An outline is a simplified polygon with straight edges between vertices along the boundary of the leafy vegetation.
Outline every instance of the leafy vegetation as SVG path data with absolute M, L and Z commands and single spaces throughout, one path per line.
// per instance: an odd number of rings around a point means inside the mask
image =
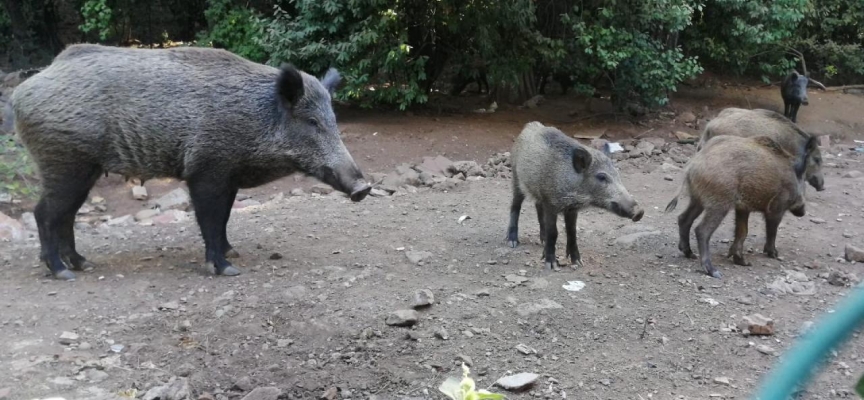
M 12 195 L 16 197 L 31 197 L 36 194 L 36 187 L 32 184 L 34 181 L 34 175 L 33 164 L 30 162 L 29 155 L 24 147 L 15 141 L 14 137 L 10 135 L 0 136 L 0 193 L 4 192 Z
M 492 393 L 482 389 L 477 390 L 473 379 L 469 377 L 470 370 L 463 362 L 462 367 L 463 373 L 461 381 L 459 379 L 451 377 L 444 381 L 439 388 L 439 391 L 444 394 L 449 398 L 453 400 L 500 400 L 506 397 L 501 394 Z
M 212 0 L 209 7 L 203 12 L 208 24 L 208 29 L 200 33 L 198 37 L 199 42 L 203 45 L 225 48 L 241 56 L 256 62 L 266 62 L 267 56 L 262 46 L 257 39 L 263 34 L 263 25 L 257 12 L 245 6 L 234 5 L 231 0 Z

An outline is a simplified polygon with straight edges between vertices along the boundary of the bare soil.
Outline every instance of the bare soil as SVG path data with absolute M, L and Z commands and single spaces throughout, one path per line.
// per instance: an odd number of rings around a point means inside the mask
M 193 220 L 165 226 L 92 227 L 76 229 L 78 250 L 99 266 L 70 283 L 46 278 L 35 233 L 25 242 L 0 243 L 0 384 L 15 399 L 61 396 L 67 399 L 113 399 L 119 391 L 135 388 L 140 394 L 177 376 L 186 377 L 196 398 L 206 392 L 218 399 L 240 399 L 258 386 L 277 386 L 289 399 L 316 399 L 333 386 L 341 399 L 441 398 L 436 389 L 447 376 L 459 376 L 461 361 L 470 364 L 479 387 L 489 387 L 502 376 L 526 371 L 541 375 L 532 389 L 507 398 L 588 399 L 746 399 L 809 322 L 815 322 L 850 290 L 823 278 L 833 271 L 864 276 L 860 264 L 841 262 L 846 244 L 864 247 L 864 178 L 843 177 L 848 170 L 864 170 L 852 140 L 864 138 L 864 97 L 813 91 L 810 105 L 799 111 L 799 123 L 809 131 L 831 135 L 834 143 L 826 154 L 826 191 L 808 190 L 808 215 L 800 219 L 787 214 L 777 242 L 782 261 L 761 255 L 765 234 L 761 218 L 752 218 L 747 246 L 752 267 L 735 266 L 724 256 L 733 235 L 730 216 L 713 237 L 712 252 L 724 279 L 713 279 L 677 251 L 677 215 L 662 212 L 681 181 L 678 173 L 660 168 L 667 155 L 618 161 L 625 184 L 647 211 L 637 224 L 597 209 L 580 214 L 578 237 L 585 268 L 543 272 L 535 209 L 526 201 L 520 223 L 522 246 L 512 250 L 504 245 L 510 199 L 510 181 L 496 177 L 465 183 L 448 192 L 426 189 L 400 196 L 372 197 L 355 204 L 340 196 L 287 196 L 290 189 L 315 184 L 314 180 L 289 178 L 242 193 L 266 204 L 233 211 L 227 234 L 242 257 L 235 262 L 244 273 L 235 278 L 213 277 L 203 271 L 203 243 Z M 482 163 L 495 153 L 507 151 L 524 124 L 535 119 L 571 134 L 604 131 L 610 140 L 657 137 L 673 141 L 676 130 L 697 135 L 706 121 L 728 106 L 782 110 L 778 89 L 749 84 L 720 84 L 707 80 L 713 87 L 686 88 L 661 112 L 637 119 L 615 114 L 604 101 L 551 95 L 535 110 L 500 107 L 494 115 L 469 112 L 488 105 L 475 95 L 434 102 L 428 109 L 404 113 L 339 108 L 346 145 L 365 172 L 390 172 L 397 165 L 436 155 Z M 864 369 L 864 342 L 857 336 L 833 355 L 799 399 L 847 398 Z M 119 216 L 139 211 L 144 203 L 131 199 L 130 184 L 112 175 L 100 181 L 90 195 L 105 197 L 109 215 Z M 393 311 L 410 308 L 416 290 L 431 289 L 436 303 L 419 311 L 419 322 L 411 328 L 387 326 L 384 319 Z M 789 271 L 800 271 L 815 284 L 815 295 L 778 294 L 767 287 Z M 775 319 L 776 334 L 768 337 L 745 336 L 731 328 L 753 312 Z M 183 184 L 169 180 L 145 183 L 152 198 Z M 429 251 L 432 258 L 415 265 L 405 254 L 411 251 Z M 691 127 L 680 120 L 685 111 L 694 113 L 700 124 Z M 436 104 L 463 109 L 465 113 L 437 113 Z M 617 239 L 639 231 L 645 234 L 630 245 Z M 571 281 L 584 281 L 584 290 L 569 291 L 562 287 Z M 33 206 L 26 202 L 5 211 L 17 215 Z M 60 342 L 62 332 L 72 332 L 79 338 Z M 756 350 L 763 345 L 775 349 L 774 355 Z M 285 199 L 266 202 L 281 191 Z

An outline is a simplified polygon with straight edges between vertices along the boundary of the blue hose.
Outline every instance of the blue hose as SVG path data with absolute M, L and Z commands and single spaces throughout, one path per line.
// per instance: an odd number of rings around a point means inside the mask
M 827 352 L 843 343 L 864 320 L 864 288 L 859 287 L 850 293 L 844 302 L 837 308 L 835 313 L 829 314 L 816 323 L 810 333 L 805 335 L 787 354 L 780 364 L 764 382 L 758 395 L 753 398 L 757 400 L 788 400 L 798 384 L 802 386 L 811 378 L 816 366 Z

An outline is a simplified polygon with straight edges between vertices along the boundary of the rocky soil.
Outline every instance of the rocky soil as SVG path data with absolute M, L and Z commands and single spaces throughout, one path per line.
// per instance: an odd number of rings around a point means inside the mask
M 611 132 L 604 137 L 625 149 L 614 155 L 626 186 L 645 208 L 645 218 L 635 223 L 594 208 L 580 214 L 578 236 L 585 268 L 543 271 L 535 211 L 527 202 L 523 208 L 519 248 L 509 249 L 505 243 L 510 194 L 508 147 L 528 118 L 519 110 L 497 110 L 495 115 L 366 120 L 348 117 L 346 144 L 376 185 L 373 195 L 358 204 L 312 180 L 292 180 L 243 193 L 235 204 L 227 233 L 241 257 L 234 262 L 244 273 L 234 278 L 209 276 L 203 269 L 203 246 L 183 185 L 158 182 L 143 189 L 113 176 L 96 187 L 76 218 L 77 249 L 99 266 L 70 283 L 51 280 L 38 258 L 39 248 L 29 202 L 10 198 L 0 218 L 0 324 L 0 400 L 62 397 L 67 400 L 168 399 L 444 399 L 436 390 L 445 379 L 460 375 L 466 363 L 479 387 L 506 394 L 510 399 L 748 399 L 763 377 L 802 332 L 812 328 L 863 277 L 864 157 L 858 150 L 864 121 L 854 112 L 839 117 L 818 105 L 854 96 L 813 99 L 801 124 L 832 136 L 824 145 L 826 191 L 807 190 L 808 214 L 800 219 L 787 214 L 778 236 L 779 261 L 761 255 L 765 228 L 760 218 L 752 218 L 747 246 L 752 267 L 735 266 L 724 256 L 733 236 L 731 216 L 713 237 L 712 252 L 724 279 L 713 279 L 677 251 L 677 215 L 662 212 L 680 183 L 680 169 L 693 153 L 694 146 L 682 143 L 718 110 L 712 102 L 690 100 L 689 111 L 657 116 L 652 125 L 625 129 L 633 139 Z M 853 398 L 852 388 L 864 369 L 864 342 L 857 336 L 835 352 L 799 399 Z M 569 135 L 605 129 L 606 122 L 578 129 L 572 124 L 559 124 Z M 538 106 L 539 110 L 565 106 L 553 99 Z M 564 261 L 563 243 L 559 238 L 558 259 Z M 604 138 L 584 143 L 602 147 Z M 759 104 L 753 92 L 747 100 Z

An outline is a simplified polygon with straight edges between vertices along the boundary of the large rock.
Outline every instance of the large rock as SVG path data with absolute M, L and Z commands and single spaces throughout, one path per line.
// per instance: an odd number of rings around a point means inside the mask
M 423 157 L 423 162 L 417 166 L 417 170 L 428 173 L 432 175 L 438 175 L 445 176 L 448 170 L 453 163 L 453 162 L 445 157 L 439 155 L 435 157 Z
M 175 209 L 186 211 L 191 203 L 191 199 L 186 191 L 182 188 L 176 188 L 153 202 L 154 205 L 162 210 Z
M 448 169 L 448 174 L 453 175 L 457 175 L 460 173 L 464 174 L 465 177 L 476 176 L 484 176 L 484 173 L 481 167 L 474 161 L 457 161 L 452 164 Z
M 845 248 L 845 257 L 847 261 L 864 262 L 864 250 L 851 245 L 847 244 Z
M 385 323 L 390 326 L 396 326 L 405 327 L 414 325 L 418 321 L 419 317 L 418 313 L 413 310 L 399 310 L 389 313 L 385 320 Z
M 533 385 L 539 378 L 539 374 L 529 373 L 518 373 L 520 374 L 511 375 L 503 377 L 496 381 L 496 385 L 510 391 L 521 391 L 526 389 Z
M 141 398 L 144 400 L 192 400 L 192 395 L 187 378 L 172 377 L 166 385 L 162 386 L 158 386 L 151 389 Z
M 423 289 L 415 292 L 412 305 L 413 308 L 421 308 L 431 306 L 435 301 L 434 295 L 432 291 L 428 289 Z
M 17 241 L 24 240 L 26 237 L 24 226 L 18 221 L 0 212 L 0 241 Z

